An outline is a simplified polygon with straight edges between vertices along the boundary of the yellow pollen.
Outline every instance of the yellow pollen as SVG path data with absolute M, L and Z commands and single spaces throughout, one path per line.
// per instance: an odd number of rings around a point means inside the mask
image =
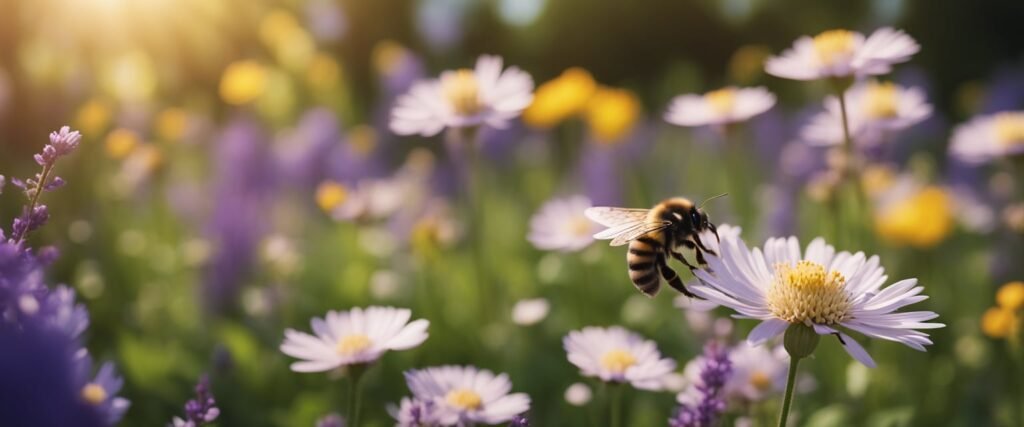
M 872 82 L 868 84 L 863 103 L 863 107 L 866 114 L 870 117 L 876 119 L 889 119 L 898 116 L 898 91 L 896 85 L 890 82 L 882 83 Z
M 850 30 L 836 29 L 823 32 L 813 38 L 813 42 L 814 48 L 821 62 L 826 65 L 832 65 L 838 60 L 847 58 L 853 53 L 855 42 L 854 33 Z
M 768 390 L 771 387 L 772 383 L 771 379 L 768 375 L 761 371 L 754 371 L 750 376 L 750 384 L 756 389 L 762 391 Z
M 722 115 L 732 111 L 736 102 L 736 89 L 729 87 L 709 92 L 704 95 L 706 101 L 716 113 Z
M 614 349 L 605 353 L 600 360 L 602 367 L 615 374 L 623 374 L 630 367 L 636 364 L 636 358 L 629 352 L 619 349 Z
M 1024 112 L 1005 112 L 996 115 L 994 125 L 997 140 L 1006 147 L 1011 147 L 1024 145 Z
M 480 395 L 471 390 L 465 389 L 460 389 L 449 392 L 446 396 L 447 403 L 462 410 L 479 410 L 482 406 L 482 401 Z
M 338 354 L 346 356 L 358 353 L 370 347 L 372 342 L 366 335 L 360 334 L 353 334 L 345 337 L 340 340 L 337 345 L 336 350 Z
M 455 113 L 462 116 L 469 116 L 480 112 L 482 108 L 479 97 L 479 84 L 473 71 L 468 69 L 460 69 L 443 76 L 441 82 L 442 92 L 452 107 Z
M 100 385 L 93 383 L 89 383 L 81 389 L 81 398 L 91 405 L 99 405 L 107 399 L 107 392 Z
M 847 317 L 851 308 L 850 299 L 845 290 L 845 277 L 837 271 L 828 272 L 822 265 L 803 259 L 794 266 L 782 263 L 775 265 L 775 280 L 767 294 L 767 304 L 773 315 L 790 323 L 798 323 L 811 322 L 830 325 L 839 323 Z

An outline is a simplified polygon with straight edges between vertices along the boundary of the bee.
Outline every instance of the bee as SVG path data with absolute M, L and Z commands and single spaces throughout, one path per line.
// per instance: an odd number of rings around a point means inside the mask
M 620 246 L 628 243 L 627 262 L 630 279 L 638 290 L 649 296 L 657 295 L 663 278 L 672 288 L 690 297 L 697 297 L 686 288 L 678 275 L 668 264 L 668 256 L 680 261 L 692 271 L 697 268 L 678 251 L 681 246 L 695 251 L 698 265 L 707 266 L 703 253 L 718 255 L 701 241 L 700 233 L 710 231 L 718 238 L 716 226 L 709 221 L 707 213 L 702 210 L 703 204 L 724 194 L 707 199 L 699 208 L 686 198 L 677 197 L 664 200 L 650 209 L 635 209 L 612 207 L 593 207 L 586 210 L 585 215 L 590 219 L 608 228 L 594 235 L 598 239 L 612 239 L 610 246 Z

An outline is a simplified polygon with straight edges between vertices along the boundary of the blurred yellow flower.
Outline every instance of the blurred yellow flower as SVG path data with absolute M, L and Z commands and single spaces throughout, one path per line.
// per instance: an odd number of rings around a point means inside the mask
M 348 142 L 357 153 L 364 155 L 366 155 L 372 152 L 376 146 L 377 140 L 377 134 L 375 129 L 368 125 L 362 124 L 364 125 L 358 125 L 349 130 Z
M 379 73 L 383 75 L 389 75 L 396 69 L 408 52 L 404 46 L 392 40 L 382 40 L 375 45 L 371 54 L 371 59 L 374 69 Z
M 276 9 L 267 14 L 260 23 L 259 31 L 262 41 L 273 53 L 279 63 L 292 70 L 298 70 L 306 67 L 315 55 L 316 49 L 315 43 L 310 35 L 290 12 L 280 9 Z
M 317 53 L 312 59 L 306 72 L 306 77 L 308 85 L 315 90 L 329 90 L 337 87 L 342 74 L 342 69 L 338 62 L 330 56 L 324 53 Z
M 171 107 L 165 109 L 159 113 L 156 119 L 156 132 L 161 139 L 168 141 L 176 141 L 181 139 L 185 132 L 188 122 L 188 115 L 183 109 L 175 107 Z
M 898 245 L 908 245 L 920 248 L 928 248 L 934 246 L 946 238 L 953 228 L 953 217 L 951 196 L 944 189 L 934 186 L 930 186 L 905 199 L 894 201 L 892 205 L 884 208 L 876 214 L 876 232 L 884 239 Z
M 140 142 L 139 137 L 135 132 L 127 129 L 119 128 L 109 133 L 106 138 L 105 143 L 106 152 L 109 157 L 120 160 L 126 157 L 137 147 Z
M 765 60 L 771 56 L 771 51 L 767 46 L 761 45 L 746 45 L 737 50 L 732 56 L 729 62 L 728 69 L 731 79 L 737 83 L 742 84 L 750 84 L 763 74 Z
M 523 112 L 523 120 L 527 125 L 537 128 L 550 128 L 579 113 L 586 107 L 588 102 L 595 93 L 597 84 L 589 72 L 581 68 L 569 68 L 558 77 L 539 86 L 535 93 L 533 103 Z
M 896 174 L 893 168 L 887 165 L 873 164 L 869 164 L 863 170 L 860 177 L 861 183 L 866 194 L 871 197 L 877 196 L 881 194 L 885 191 L 891 188 L 896 181 Z
M 1015 313 L 1010 310 L 998 307 L 991 307 L 983 315 L 981 319 L 981 328 L 984 334 L 992 338 L 1002 339 L 1014 334 L 1017 328 L 1017 318 Z
M 242 105 L 250 102 L 261 96 L 266 89 L 268 77 L 266 68 L 258 62 L 251 60 L 242 60 L 231 63 L 225 70 L 220 83 L 219 92 L 222 99 L 227 103 L 233 105 Z
M 109 124 L 112 114 L 111 108 L 108 102 L 97 99 L 93 99 L 80 106 L 76 113 L 74 121 L 75 127 L 80 130 L 83 135 L 90 136 L 98 135 L 104 131 Z
M 996 300 L 998 306 L 1004 309 L 1014 311 L 1024 308 L 1024 282 L 1018 281 L 1014 281 L 1004 285 L 997 291 Z
M 347 197 L 348 192 L 344 185 L 334 181 L 323 181 L 316 189 L 315 199 L 318 206 L 325 212 L 329 213 L 344 202 Z
M 640 115 L 641 105 L 636 95 L 629 90 L 601 87 L 594 94 L 586 105 L 585 117 L 591 131 L 600 143 L 612 143 L 617 142 L 632 130 Z

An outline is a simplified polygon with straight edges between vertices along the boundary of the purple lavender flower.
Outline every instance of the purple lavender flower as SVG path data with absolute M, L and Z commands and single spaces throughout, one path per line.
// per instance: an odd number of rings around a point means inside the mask
M 529 427 L 529 422 L 526 416 L 520 415 L 515 415 L 512 419 L 508 427 Z
M 339 414 L 335 413 L 331 413 L 321 418 L 316 422 L 315 427 L 345 427 L 346 425 L 345 420 Z
M 702 385 L 696 386 L 699 393 L 699 398 L 697 402 L 690 404 L 681 404 L 676 413 L 668 422 L 670 427 L 710 427 L 716 424 L 718 417 L 724 410 L 726 405 L 722 395 L 722 390 L 732 372 L 732 364 L 728 357 L 728 350 L 722 345 L 712 341 L 706 345 L 704 351 L 705 364 L 700 375 Z
M 172 427 L 198 427 L 215 421 L 219 415 L 220 411 L 210 389 L 209 381 L 207 375 L 202 375 L 195 387 L 196 398 L 186 401 L 184 406 L 185 412 L 185 419 L 175 417 L 172 421 Z
M 59 131 L 49 134 L 50 144 L 46 145 L 41 153 L 34 156 L 35 161 L 41 166 L 52 166 L 58 158 L 63 156 L 73 151 L 79 145 L 81 138 L 79 131 L 71 131 L 68 126 L 63 126 Z
M 68 126 L 64 126 L 59 131 L 50 133 L 50 143 L 43 147 L 42 152 L 34 155 L 34 160 L 43 168 L 34 177 L 26 180 L 12 179 L 12 183 L 23 190 L 29 202 L 23 209 L 21 215 L 13 221 L 10 240 L 16 242 L 22 242 L 28 234 L 43 225 L 47 220 L 49 216 L 46 206 L 38 204 L 39 198 L 42 192 L 54 190 L 64 185 L 64 180 L 52 174 L 57 159 L 73 151 L 79 144 L 81 137 L 78 131 L 71 131 Z M 4 179 L 0 176 L 0 187 L 2 187 Z

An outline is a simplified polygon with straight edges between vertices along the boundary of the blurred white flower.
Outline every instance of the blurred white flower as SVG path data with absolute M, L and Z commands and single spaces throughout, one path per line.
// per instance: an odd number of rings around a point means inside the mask
M 961 161 L 973 164 L 979 164 L 989 162 L 1003 157 L 1018 155 L 1024 153 L 1024 111 L 1011 111 L 976 117 L 968 122 L 957 127 L 954 131 L 950 147 L 950 154 Z
M 731 363 L 732 371 L 723 388 L 723 396 L 727 401 L 756 402 L 769 398 L 785 389 L 788 371 L 789 357 L 781 346 L 771 349 L 743 342 L 730 349 L 728 357 Z M 701 384 L 701 371 L 706 360 L 704 356 L 699 356 L 688 362 L 682 374 L 686 379 L 686 386 L 677 396 L 677 402 L 691 405 L 697 403 L 702 397 L 700 390 Z
M 892 65 L 908 60 L 921 49 L 915 40 L 901 31 L 886 27 L 877 30 L 867 37 L 860 33 L 842 29 L 828 30 L 813 37 L 803 36 L 796 40 L 793 46 L 778 56 L 769 58 L 765 64 L 766 72 L 778 77 L 799 80 L 815 80 L 825 78 L 859 77 L 884 74 L 891 70 Z
M 405 377 L 410 390 L 418 402 L 426 402 L 431 405 L 431 415 L 437 423 L 444 426 L 504 423 L 529 410 L 530 398 L 524 393 L 510 393 L 512 385 L 506 374 L 497 374 L 471 366 L 442 366 L 406 371 Z
M 433 401 L 424 401 L 414 398 L 402 398 L 399 405 L 389 404 L 386 411 L 396 420 L 396 427 L 422 427 L 435 426 L 438 422 L 435 408 L 436 406 Z
M 474 69 L 462 69 L 443 72 L 439 78 L 416 82 L 408 93 L 399 97 L 391 113 L 390 129 L 397 134 L 431 136 L 438 134 L 445 128 L 474 127 L 484 125 L 494 128 L 505 128 L 510 120 L 518 116 L 532 101 L 534 84 L 530 75 L 516 67 L 511 67 L 503 71 L 503 62 L 500 57 L 484 55 L 479 58 Z
M 296 372 L 316 372 L 327 371 L 346 365 L 364 364 L 374 362 L 389 350 L 405 350 L 418 346 L 428 338 L 427 329 L 429 321 L 422 319 L 409 322 L 411 310 L 398 308 L 373 306 L 366 308 L 354 308 L 348 311 L 329 311 L 324 319 L 314 317 L 311 321 L 313 335 L 290 329 L 285 330 L 285 341 L 279 346 L 283 353 L 302 360 L 292 364 L 291 369 Z
M 579 331 L 573 331 L 563 338 L 563 344 L 568 356 L 568 360 L 580 369 L 583 376 L 596 377 L 606 382 L 630 383 L 635 388 L 649 390 L 659 390 L 663 387 L 662 378 L 675 369 L 676 365 L 673 360 L 661 357 L 655 343 L 621 327 L 615 326 L 609 328 L 587 327 Z
M 590 387 L 585 384 L 577 382 L 570 385 L 566 390 L 564 396 L 565 400 L 570 404 L 576 406 L 583 406 L 590 402 L 592 398 L 592 391 Z
M 599 230 L 598 226 L 583 214 L 586 209 L 592 207 L 592 203 L 587 197 L 578 195 L 564 198 L 553 199 L 544 204 L 532 218 L 530 224 L 530 231 L 527 238 L 537 249 L 573 252 L 582 250 L 594 241 L 593 234 Z
M 883 142 L 888 135 L 915 125 L 928 118 L 932 114 L 933 108 L 927 101 L 924 91 L 915 87 L 907 88 L 888 82 L 870 81 L 854 85 L 846 93 L 845 98 L 848 109 L 848 123 L 851 137 L 858 145 L 873 146 Z M 836 96 L 829 96 L 824 102 L 825 110 L 812 118 L 808 125 L 802 130 L 802 138 L 813 145 L 840 145 L 844 140 L 840 102 Z
M 548 315 L 550 308 L 550 303 L 545 299 L 539 297 L 534 299 L 526 299 L 518 301 L 513 307 L 512 316 L 513 322 L 519 325 L 527 326 L 535 324 L 541 321 Z
M 681 126 L 691 126 L 722 125 L 745 121 L 770 109 L 776 103 L 776 96 L 763 87 L 744 88 L 726 87 L 702 95 L 696 94 L 686 94 L 675 97 L 672 101 L 664 117 L 667 122 Z

